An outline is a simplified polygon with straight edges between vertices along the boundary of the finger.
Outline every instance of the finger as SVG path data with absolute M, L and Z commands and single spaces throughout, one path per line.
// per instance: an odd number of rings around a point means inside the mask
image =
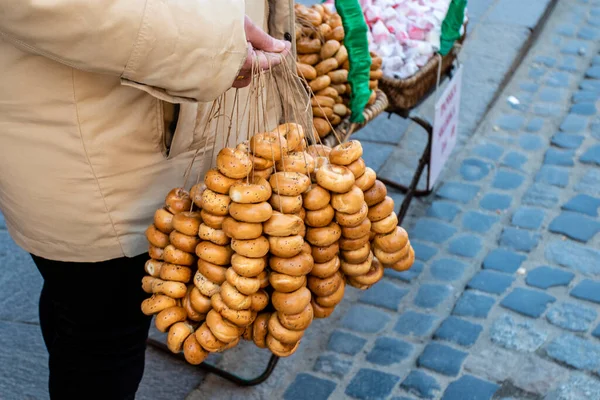
M 252 22 L 247 16 L 245 19 L 245 28 L 246 38 L 248 42 L 250 42 L 255 49 L 269 52 L 273 52 L 278 53 L 284 51 L 286 47 L 285 41 L 278 40 L 272 37 L 266 33 Z

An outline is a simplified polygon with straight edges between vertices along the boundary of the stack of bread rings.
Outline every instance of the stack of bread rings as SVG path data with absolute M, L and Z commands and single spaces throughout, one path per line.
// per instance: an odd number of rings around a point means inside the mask
M 365 166 L 360 143 L 355 140 L 331 148 L 321 144 L 308 145 L 308 139 L 315 141 L 316 134 L 307 139 L 301 124 L 285 123 L 271 131 L 258 133 L 234 148 L 223 148 L 217 155 L 216 166 L 205 174 L 203 182 L 193 186 L 189 192 L 182 188 L 173 189 L 167 196 L 164 207 L 156 211 L 153 224 L 146 231 L 150 256 L 141 287 L 152 296 L 142 302 L 142 311 L 148 315 L 156 315 L 155 324 L 160 331 L 168 332 L 167 347 L 174 353 L 183 352 L 188 363 L 199 364 L 212 352 L 219 352 L 232 348 L 244 338 L 282 358 L 293 354 L 314 318 L 328 318 L 343 298 L 347 284 L 362 290 L 369 288 L 382 278 L 384 267 L 402 271 L 411 267 L 415 255 L 405 231 L 397 225 L 394 203 L 372 169 Z

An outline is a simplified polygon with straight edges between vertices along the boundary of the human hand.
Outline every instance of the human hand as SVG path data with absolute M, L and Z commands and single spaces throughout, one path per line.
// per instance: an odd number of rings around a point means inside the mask
M 283 57 L 287 56 L 291 48 L 291 43 L 289 42 L 276 39 L 266 33 L 252 22 L 248 16 L 245 17 L 245 31 L 248 44 L 248 55 L 232 87 L 237 88 L 247 87 L 251 82 L 253 65 L 261 70 L 266 70 L 280 64 Z

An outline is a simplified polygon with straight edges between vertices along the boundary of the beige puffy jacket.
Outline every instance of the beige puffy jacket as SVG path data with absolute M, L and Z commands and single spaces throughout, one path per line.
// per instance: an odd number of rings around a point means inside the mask
M 11 236 L 25 250 L 42 257 L 61 261 L 92 262 L 140 254 L 148 250 L 144 232 L 168 191 L 183 184 L 183 174 L 197 148 L 206 148 L 209 155 L 215 136 L 203 132 L 210 103 L 231 87 L 247 54 L 244 30 L 244 13 L 276 38 L 294 41 L 293 2 L 286 0 L 95 0 L 0 0 L 0 206 Z M 168 103 L 181 103 L 176 131 L 170 136 L 164 122 Z M 275 123 L 281 118 L 281 107 L 273 107 L 268 117 Z M 211 167 L 211 160 L 198 161 L 195 172 Z

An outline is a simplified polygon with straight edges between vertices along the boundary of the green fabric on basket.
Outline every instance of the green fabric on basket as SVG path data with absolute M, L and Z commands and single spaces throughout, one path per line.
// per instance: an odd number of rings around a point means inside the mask
M 350 109 L 352 113 L 350 119 L 351 122 L 358 123 L 364 122 L 363 112 L 371 94 L 369 87 L 371 60 L 367 36 L 368 28 L 360 5 L 358 0 L 335 0 L 335 6 L 338 13 L 341 17 L 345 33 L 344 44 L 347 49 L 350 67 L 348 77 L 348 83 L 351 85 L 352 91 L 350 99 Z
M 447 55 L 453 47 L 455 41 L 461 37 L 460 32 L 464 19 L 464 11 L 467 5 L 467 0 L 452 0 L 445 18 L 442 24 L 442 27 L 440 41 L 440 48 L 439 53 L 443 56 Z

